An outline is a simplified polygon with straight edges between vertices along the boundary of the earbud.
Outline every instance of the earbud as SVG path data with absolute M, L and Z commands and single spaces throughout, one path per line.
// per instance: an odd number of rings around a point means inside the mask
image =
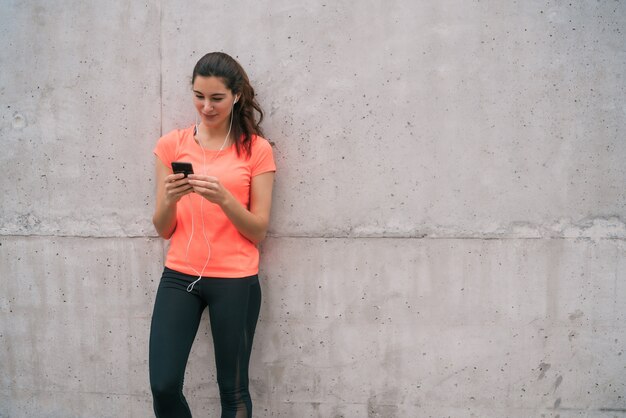
M 233 103 L 233 104 L 237 103 L 239 99 L 239 95 L 237 95 L 236 97 L 235 95 L 235 99 Z

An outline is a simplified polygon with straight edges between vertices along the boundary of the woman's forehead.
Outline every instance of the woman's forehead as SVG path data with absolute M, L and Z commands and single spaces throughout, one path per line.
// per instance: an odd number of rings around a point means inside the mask
M 224 82 L 222 78 L 213 76 L 202 76 L 198 75 L 195 79 L 193 85 L 193 90 L 200 91 L 206 93 L 210 92 L 213 93 L 225 93 L 230 91 Z

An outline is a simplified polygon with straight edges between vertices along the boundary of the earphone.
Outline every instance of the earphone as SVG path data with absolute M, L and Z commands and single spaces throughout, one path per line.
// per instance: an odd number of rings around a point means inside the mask
M 191 207 L 191 212 L 192 228 L 186 251 L 186 261 L 189 267 L 191 267 L 198 276 L 198 278 L 187 287 L 187 292 L 191 292 L 196 283 L 201 280 L 205 269 L 208 264 L 211 257 L 211 247 L 207 237 L 204 223 L 203 208 L 203 203 L 205 199 L 201 196 L 200 207 L 200 212 L 202 223 L 203 236 L 208 249 L 206 261 L 201 271 L 199 273 L 189 262 L 189 249 L 193 237 L 194 231 L 193 204 Z M 231 133 L 233 120 L 233 113 L 231 110 L 229 128 L 223 143 L 217 153 L 210 162 L 213 162 L 218 157 L 225 146 Z M 205 150 L 202 146 L 203 157 L 202 174 L 206 175 L 206 155 Z M 199 133 L 197 121 L 194 130 L 194 136 Z M 239 96 L 236 96 L 233 105 L 238 101 Z M 191 194 L 188 195 L 191 204 Z

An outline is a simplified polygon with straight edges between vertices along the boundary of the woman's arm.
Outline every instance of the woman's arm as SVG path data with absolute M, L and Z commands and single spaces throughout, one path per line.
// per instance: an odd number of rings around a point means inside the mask
M 268 229 L 271 206 L 274 175 L 274 172 L 266 172 L 252 177 L 250 189 L 250 210 L 245 207 L 225 188 L 219 182 L 217 178 L 208 176 L 189 175 L 189 184 L 193 186 L 194 191 L 214 203 L 218 204 L 239 232 L 245 237 L 256 244 L 264 239 Z
M 169 239 L 176 228 L 176 205 L 179 199 L 186 194 L 190 193 L 194 190 L 189 184 L 188 179 L 181 173 L 173 175 L 171 169 L 166 166 L 157 156 L 156 158 L 156 184 L 157 188 L 156 195 L 156 205 L 153 217 L 153 223 L 158 234 L 165 239 Z

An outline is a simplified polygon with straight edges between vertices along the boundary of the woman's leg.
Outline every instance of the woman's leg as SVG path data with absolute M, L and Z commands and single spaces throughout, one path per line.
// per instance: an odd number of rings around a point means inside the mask
M 250 418 L 252 414 L 252 405 L 248 387 L 248 369 L 254 334 L 261 304 L 261 291 L 257 275 L 249 278 L 239 279 L 212 279 L 209 301 L 210 320 L 215 349 L 217 376 L 222 406 L 222 418 Z
M 191 417 L 190 410 L 182 392 L 184 375 L 187 361 L 199 324 L 201 315 L 206 305 L 196 291 L 189 293 L 185 290 L 190 282 L 182 278 L 178 273 L 165 269 L 157 293 L 152 319 L 149 348 L 149 360 L 150 380 L 153 397 L 154 412 L 158 418 L 178 418 Z

